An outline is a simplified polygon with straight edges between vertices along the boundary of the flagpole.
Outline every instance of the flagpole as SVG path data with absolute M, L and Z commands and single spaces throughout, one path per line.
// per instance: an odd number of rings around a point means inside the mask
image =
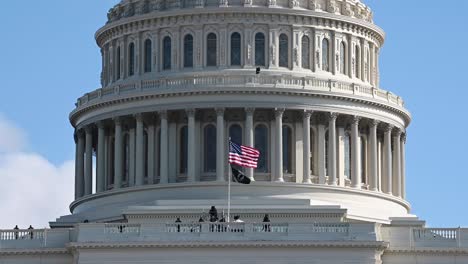
M 227 221 L 229 224 L 230 220 L 230 216 L 231 198 L 231 173 L 232 173 L 231 169 L 231 165 L 229 161 L 229 156 L 228 158 L 228 193 L 228 204 Z M 230 150 L 230 145 L 231 139 L 229 136 L 229 143 L 228 141 L 229 147 Z

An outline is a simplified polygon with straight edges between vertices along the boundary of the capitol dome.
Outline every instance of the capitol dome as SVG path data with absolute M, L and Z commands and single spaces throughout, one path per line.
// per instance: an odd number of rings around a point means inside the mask
M 258 149 L 261 153 L 257 169 L 245 169 L 245 173 L 253 182 L 249 185 L 232 184 L 233 210 L 246 213 L 257 209 L 285 212 L 293 208 L 332 208 L 346 211 L 346 220 L 390 223 L 392 218 L 409 216 L 410 206 L 405 199 L 405 134 L 411 118 L 401 97 L 379 87 L 379 54 L 384 42 L 384 32 L 373 23 L 371 10 L 359 1 L 349 0 L 123 0 L 108 12 L 108 21 L 95 35 L 102 54 L 101 87 L 80 97 L 69 118 L 75 130 L 76 154 L 76 179 L 75 200 L 70 207 L 72 214 L 61 218 L 51 225 L 65 226 L 84 221 L 123 221 L 127 212 L 178 209 L 186 219 L 197 220 L 197 212 L 211 205 L 226 209 L 226 189 L 228 177 L 228 139 Z

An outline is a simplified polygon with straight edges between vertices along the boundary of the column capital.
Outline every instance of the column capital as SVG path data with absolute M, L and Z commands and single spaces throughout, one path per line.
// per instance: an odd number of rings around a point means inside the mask
M 166 110 L 160 110 L 159 112 L 158 110 L 158 114 L 160 118 L 161 119 L 167 119 L 168 113 L 168 111 Z
M 96 125 L 98 129 L 104 129 L 105 126 L 103 121 L 98 121 L 97 123 L 96 121 Z
M 275 117 L 280 117 L 281 119 L 283 115 L 285 111 L 285 109 L 283 108 L 275 108 Z
M 373 119 L 372 121 L 371 119 L 370 126 L 371 128 L 375 128 L 379 125 L 380 121 Z
M 402 133 L 401 137 L 401 141 L 404 143 L 406 143 L 407 137 L 406 131 L 405 133 Z
M 359 116 L 353 116 L 352 119 L 352 124 L 357 125 L 359 125 L 359 123 L 362 118 Z
M 134 114 L 133 116 L 136 120 L 137 121 L 142 122 L 143 120 L 143 114 L 139 113 L 138 114 Z
M 390 124 L 386 124 L 385 128 L 384 130 L 386 134 L 389 133 L 387 134 L 391 134 L 392 130 L 393 130 L 394 126 Z
M 332 121 L 336 121 L 337 118 L 339 114 L 334 112 L 330 112 L 329 115 L 329 122 Z
M 397 128 L 395 129 L 394 130 L 394 137 L 401 137 L 402 133 L 402 130 L 398 128 Z
M 217 107 L 219 108 L 215 108 L 216 115 L 219 116 L 224 116 L 225 108 L 221 107 Z
M 122 121 L 123 122 L 121 117 L 115 117 L 111 120 L 113 120 L 114 124 L 119 126 L 122 125 Z
M 188 108 L 184 111 L 186 111 L 187 117 L 194 117 L 196 112 L 196 109 L 194 108 Z
M 255 108 L 251 107 L 247 107 L 246 109 L 245 107 L 245 111 L 247 115 L 253 115 L 255 111 Z
M 84 127 L 84 130 L 86 134 L 91 134 L 93 131 L 93 126 L 91 125 L 87 125 L 89 126 Z
M 313 113 L 313 111 L 309 110 L 304 110 L 303 115 L 303 119 L 310 119 Z

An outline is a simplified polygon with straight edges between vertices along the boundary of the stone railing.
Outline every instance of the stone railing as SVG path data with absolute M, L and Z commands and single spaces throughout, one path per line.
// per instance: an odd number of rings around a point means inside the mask
M 350 95 L 377 100 L 394 106 L 404 108 L 404 103 L 402 98 L 395 95 L 390 92 L 368 86 L 362 86 L 357 84 L 324 79 L 320 79 L 308 77 L 297 77 L 285 75 L 279 76 L 233 75 L 214 75 L 212 76 L 167 77 L 151 80 L 141 80 L 134 82 L 113 85 L 93 91 L 79 98 L 76 105 L 78 108 L 114 98 L 122 97 L 126 95 L 137 95 L 140 93 L 156 92 L 167 93 L 179 90 L 192 90 L 234 88 L 244 88 L 248 89 L 257 88 L 276 88 L 323 92 L 330 92 L 335 94 Z
M 382 239 L 390 242 L 391 247 L 396 248 L 415 248 L 428 247 L 451 248 L 468 248 L 468 229 L 464 228 L 434 228 L 412 227 L 390 227 L 392 226 L 382 228 Z
M 258 7 L 278 7 L 298 9 L 306 9 L 344 15 L 347 16 L 365 20 L 372 23 L 373 19 L 373 15 L 370 9 L 360 2 L 353 3 L 342 0 L 333 0 L 328 3 L 320 0 L 309 4 L 309 1 L 305 0 L 300 0 L 293 2 L 275 2 L 275 4 L 271 4 L 267 1 L 256 0 L 244 1 L 231 1 L 227 0 L 223 1 L 191 0 L 184 1 L 178 0 L 151 1 L 151 2 L 140 0 L 114 6 L 108 13 L 108 22 L 113 22 L 117 20 L 134 16 L 141 15 L 157 11 L 163 11 L 175 9 L 213 7 L 234 7 L 238 6 L 251 7 L 253 6 Z
M 62 248 L 66 243 L 70 242 L 71 234 L 69 229 L 35 229 L 31 230 L 0 230 L 0 249 L 23 249 L 46 248 Z

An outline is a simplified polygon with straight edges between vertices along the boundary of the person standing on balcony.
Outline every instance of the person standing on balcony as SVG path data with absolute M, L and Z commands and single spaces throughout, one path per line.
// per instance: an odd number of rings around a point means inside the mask
M 212 206 L 209 212 L 210 222 L 217 222 L 218 220 L 218 215 L 217 210 L 215 206 Z
M 34 235 L 33 231 L 32 230 L 34 229 L 31 224 L 28 229 L 29 231 L 30 239 L 33 239 Z
M 18 232 L 19 228 L 17 224 L 14 228 L 14 236 L 16 241 L 19 237 L 19 230 Z
M 177 223 L 177 232 L 180 232 L 180 229 L 181 227 L 179 223 L 181 223 L 182 222 L 180 218 L 178 217 L 175 222 Z
M 271 228 L 269 216 L 270 215 L 266 214 L 265 215 L 263 219 L 263 223 L 266 223 L 263 226 L 263 227 L 262 231 L 267 232 L 271 232 Z

